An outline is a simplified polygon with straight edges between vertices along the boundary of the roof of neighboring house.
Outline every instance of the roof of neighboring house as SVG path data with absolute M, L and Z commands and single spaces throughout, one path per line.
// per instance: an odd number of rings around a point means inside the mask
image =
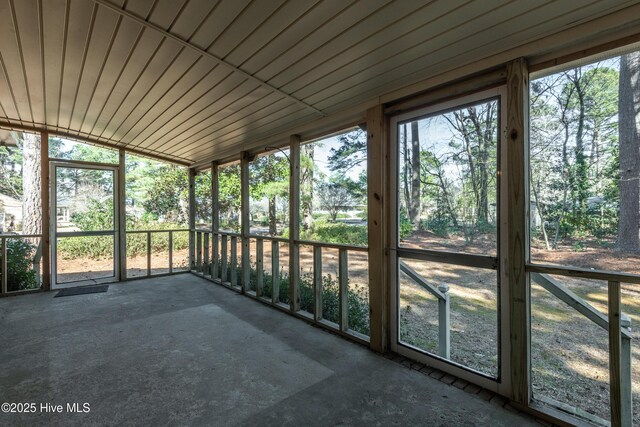
M 4 209 L 11 207 L 22 208 L 22 201 L 4 194 L 0 194 L 0 205 L 4 206 L 6 208 Z

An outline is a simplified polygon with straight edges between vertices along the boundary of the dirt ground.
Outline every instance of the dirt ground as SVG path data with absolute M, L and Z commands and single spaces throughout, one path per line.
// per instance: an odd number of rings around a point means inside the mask
M 550 294 L 536 283 L 532 283 L 532 374 L 534 394 L 578 407 L 586 412 L 605 419 L 609 419 L 608 333 Z M 497 273 L 452 265 L 412 261 L 407 263 L 430 282 L 449 284 L 451 297 L 451 356 L 453 360 L 488 374 L 495 374 L 497 356 Z M 613 242 L 592 240 L 585 242 L 565 242 L 553 251 L 547 251 L 541 246 L 533 246 L 531 250 L 533 262 L 636 273 L 640 272 L 640 257 L 621 254 L 613 250 Z M 400 293 L 401 309 L 401 337 L 406 342 L 428 351 L 437 352 L 437 300 L 406 276 L 401 275 Z M 470 243 L 459 237 L 444 239 L 422 231 L 403 242 L 405 246 L 493 255 L 497 254 L 493 236 L 484 236 Z M 640 423 L 640 348 L 634 343 L 637 336 L 634 331 L 640 320 L 640 290 L 637 285 L 623 284 L 623 310 L 632 320 L 632 374 L 635 423 Z M 554 276 L 554 278 L 606 315 L 607 309 L 607 283 L 602 281 Z
M 63 283 L 96 279 L 114 276 L 114 269 L 113 257 L 108 258 L 96 259 L 85 258 L 67 259 L 58 259 L 57 268 L 58 282 Z M 127 257 L 127 278 L 135 277 L 146 276 L 147 272 L 147 256 Z M 161 274 L 169 272 L 168 261 L 169 259 L 168 252 L 152 253 L 151 260 L 151 274 Z M 178 250 L 173 252 L 173 270 L 186 269 L 188 262 L 188 249 Z

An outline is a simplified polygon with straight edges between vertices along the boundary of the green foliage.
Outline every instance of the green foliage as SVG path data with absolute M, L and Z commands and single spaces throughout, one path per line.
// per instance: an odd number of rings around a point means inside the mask
M 31 289 L 35 289 L 39 287 L 38 278 L 33 268 L 34 258 L 36 251 L 36 246 L 25 239 L 19 238 L 14 239 L 7 239 L 7 277 L 8 291 L 14 291 Z M 0 256 L 0 263 L 2 261 Z
M 75 212 L 71 215 L 71 220 L 81 231 L 109 230 L 114 228 L 114 217 L 113 198 L 109 198 L 105 201 L 101 201 L 94 199 L 89 200 L 83 211 Z
M 399 229 L 400 239 L 403 239 L 410 235 L 413 231 L 413 225 L 404 211 L 405 210 L 400 210 L 399 219 Z
M 367 226 L 363 225 L 355 225 L 338 222 L 328 222 L 320 220 L 315 222 L 311 230 L 301 233 L 302 239 L 309 240 L 331 243 L 366 246 L 368 243 L 368 233 Z
M 188 210 L 188 177 L 186 168 L 173 165 L 166 165 L 153 173 L 155 179 L 153 185 L 147 188 L 147 197 L 142 204 L 146 212 L 153 214 L 159 219 L 166 222 L 181 223 L 187 222 Z

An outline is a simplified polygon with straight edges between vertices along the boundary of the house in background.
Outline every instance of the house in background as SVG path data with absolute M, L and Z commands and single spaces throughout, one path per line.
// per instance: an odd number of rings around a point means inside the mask
M 22 202 L 19 200 L 3 194 L 0 194 L 0 232 L 14 231 L 18 225 L 22 222 L 23 215 L 22 208 Z

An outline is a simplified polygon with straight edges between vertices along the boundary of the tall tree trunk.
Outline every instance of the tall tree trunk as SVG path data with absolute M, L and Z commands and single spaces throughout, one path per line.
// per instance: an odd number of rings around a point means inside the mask
M 575 158 L 576 165 L 575 172 L 575 200 L 577 207 L 577 214 L 578 224 L 582 227 L 585 221 L 586 209 L 586 201 L 588 194 L 588 168 L 587 159 L 585 155 L 584 140 L 585 118 L 585 96 L 581 81 L 576 74 L 574 83 L 576 88 L 576 92 L 579 104 L 579 108 L 578 125 L 576 135 Z
M 41 145 L 40 136 L 32 133 L 23 133 L 23 167 L 22 171 L 23 179 L 23 233 L 28 234 L 42 234 L 42 202 L 40 188 L 41 190 Z
M 302 146 L 301 154 L 306 157 L 305 165 L 303 168 L 301 175 L 302 179 L 300 184 L 301 188 L 301 194 L 307 195 L 301 199 L 302 226 L 303 230 L 306 231 L 312 227 L 313 223 L 313 176 L 314 154 L 315 145 L 311 143 Z
M 269 233 L 271 236 L 275 236 L 277 232 L 276 221 L 276 195 L 272 195 L 268 197 L 268 209 L 269 229 Z
M 410 209 L 410 201 L 411 199 L 409 187 L 409 173 L 411 166 L 409 159 L 409 153 L 407 133 L 407 128 L 406 123 L 403 126 L 403 165 L 404 163 L 403 172 L 403 186 L 404 198 L 407 215 L 409 215 Z
M 418 121 L 413 121 L 411 124 L 411 139 L 412 143 L 411 156 L 411 167 L 412 171 L 411 182 L 411 197 L 409 207 L 409 219 L 413 224 L 415 229 L 419 229 L 420 197 L 420 148 L 418 128 Z
M 619 135 L 620 181 L 619 185 L 620 193 L 620 206 L 617 248 L 622 251 L 629 252 L 640 252 L 639 226 L 640 222 L 640 87 L 640 51 L 625 55 L 621 57 L 619 89 Z

